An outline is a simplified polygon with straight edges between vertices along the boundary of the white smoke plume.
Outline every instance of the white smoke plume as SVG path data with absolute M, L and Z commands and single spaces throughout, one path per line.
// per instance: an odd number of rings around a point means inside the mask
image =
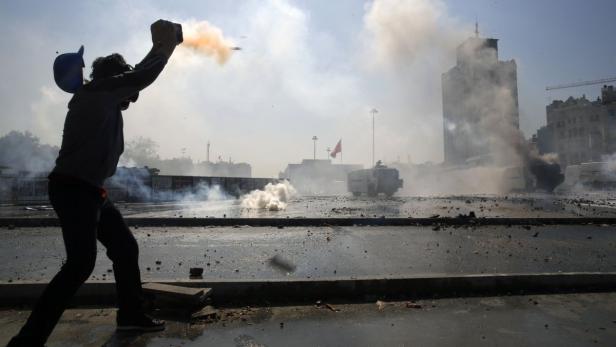
M 531 151 L 523 133 L 519 130 L 516 67 L 515 61 L 501 62 L 494 50 L 485 47 L 485 40 L 472 38 L 472 32 L 468 25 L 460 23 L 449 14 L 444 2 L 423 0 L 376 0 L 371 5 L 364 19 L 366 28 L 372 37 L 371 45 L 376 48 L 378 66 L 388 69 L 401 78 L 410 94 L 422 94 L 413 85 L 419 84 L 424 89 L 434 88 L 425 97 L 433 105 L 441 103 L 440 83 L 435 86 L 430 84 L 418 67 L 427 71 L 431 76 L 439 76 L 457 64 L 452 60 L 457 55 L 459 64 L 442 80 L 443 93 L 450 101 L 445 104 L 442 114 L 449 114 L 451 118 L 444 119 L 447 138 L 451 140 L 454 156 L 470 156 L 468 162 L 456 162 L 456 169 L 434 170 L 431 175 L 436 174 L 442 178 L 428 187 L 440 194 L 445 186 L 451 186 L 450 192 L 489 193 L 508 191 L 512 179 L 511 170 L 527 170 L 529 175 L 542 176 L 537 181 L 548 190 L 559 181 L 558 166 Z M 431 182 L 430 177 L 407 177 L 408 182 Z M 422 120 L 426 123 L 440 118 L 441 110 L 430 110 L 436 118 Z M 408 108 L 421 110 L 422 101 L 417 101 Z M 435 122 L 430 132 L 435 133 L 442 124 Z M 449 62 L 443 57 L 451 57 Z
M 296 189 L 286 180 L 281 183 L 275 184 L 268 183 L 263 190 L 255 190 L 242 197 L 241 207 L 251 209 L 265 209 L 271 211 L 277 211 L 285 209 L 289 200 L 297 194 Z
M 426 56 L 434 57 L 442 53 L 453 50 L 461 41 L 469 31 L 454 19 L 448 15 L 446 7 L 441 0 L 376 0 L 369 6 L 364 19 L 365 28 L 371 39 L 368 44 L 376 49 L 376 62 L 382 65 L 397 67 L 411 65 L 418 60 L 425 60 Z

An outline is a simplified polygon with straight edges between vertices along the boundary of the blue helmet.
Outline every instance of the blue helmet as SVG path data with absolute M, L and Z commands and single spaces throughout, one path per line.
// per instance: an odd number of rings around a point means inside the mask
M 85 66 L 83 58 L 84 47 L 82 45 L 77 53 L 67 53 L 59 55 L 55 60 L 53 65 L 54 79 L 59 88 L 68 93 L 75 93 L 83 84 L 83 69 Z

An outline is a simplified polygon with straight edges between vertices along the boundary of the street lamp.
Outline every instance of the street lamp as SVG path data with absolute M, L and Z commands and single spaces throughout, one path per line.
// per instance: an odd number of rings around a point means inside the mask
M 316 160 L 316 141 L 318 140 L 317 136 L 313 136 L 312 139 L 314 143 L 313 155 L 313 159 Z
M 327 147 L 326 149 L 327 155 L 326 159 L 329 159 L 330 158 L 330 154 L 331 150 L 330 147 Z
M 375 164 L 375 116 L 378 111 L 376 108 L 373 108 L 370 112 L 372 115 L 372 161 L 373 167 Z

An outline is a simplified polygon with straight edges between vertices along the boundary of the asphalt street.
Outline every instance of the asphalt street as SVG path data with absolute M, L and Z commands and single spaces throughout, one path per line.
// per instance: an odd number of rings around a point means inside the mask
M 444 217 L 452 217 L 473 212 L 479 217 L 553 218 L 572 217 L 616 217 L 616 196 L 608 191 L 573 195 L 517 194 L 498 196 L 494 195 L 413 197 L 374 198 L 339 196 L 302 196 L 291 199 L 285 210 L 275 211 L 241 208 L 241 199 L 224 199 L 218 200 L 148 203 L 131 203 L 116 201 L 116 205 L 126 217 L 203 218 L 208 217 L 225 218 L 258 218 L 263 217 L 272 218 L 317 217 L 402 217 L 425 218 L 437 215 Z M 0 218 L 23 217 L 55 217 L 55 213 L 48 203 L 38 204 L 0 205 Z
M 204 267 L 204 279 L 350 278 L 361 276 L 386 276 L 436 274 L 523 273 L 554 272 L 585 272 L 616 271 L 616 233 L 613 226 L 555 226 L 534 226 L 386 227 L 214 227 L 187 228 L 143 227 L 132 229 L 140 246 L 140 265 L 144 280 L 188 279 L 190 267 Z M 65 255 L 59 228 L 0 228 L 0 281 L 48 281 L 60 267 Z M 99 244 L 97 263 L 91 279 L 112 280 L 111 264 L 105 254 L 103 246 Z M 282 262 L 270 261 L 276 255 Z

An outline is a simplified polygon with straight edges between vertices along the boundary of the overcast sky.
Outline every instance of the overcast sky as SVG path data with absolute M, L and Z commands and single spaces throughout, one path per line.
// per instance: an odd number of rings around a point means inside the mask
M 149 24 L 161 17 L 189 25 L 205 20 L 221 29 L 228 39 L 242 48 L 222 67 L 210 58 L 179 48 L 157 81 L 141 94 L 139 101 L 124 113 L 126 139 L 147 136 L 160 144 L 161 157 L 179 157 L 182 147 L 193 159 L 204 160 L 207 140 L 212 143 L 212 156 L 252 163 L 254 176 L 274 176 L 289 163 L 312 157 L 312 135 L 319 136 L 317 156 L 321 158 L 342 137 L 344 163 L 370 164 L 371 130 L 370 108 L 377 107 L 377 158 L 418 162 L 442 160 L 441 74 L 454 64 L 453 48 L 472 33 L 476 17 L 479 21 L 481 35 L 500 39 L 500 59 L 517 61 L 520 99 L 520 125 L 527 138 L 545 123 L 545 105 L 553 99 L 584 94 L 596 99 L 600 86 L 545 93 L 545 85 L 616 76 L 616 48 L 614 42 L 616 2 L 609 0 L 484 1 L 392 0 L 363 1 L 357 0 L 151 1 L 59 1 L 3 1 L 0 5 L 0 22 L 3 53 L 0 57 L 3 81 L 0 85 L 0 136 L 11 130 L 30 131 L 47 143 L 59 145 L 69 96 L 54 85 L 51 66 L 57 52 L 76 51 L 82 43 L 85 47 L 86 75 L 93 58 L 117 51 L 135 65 L 147 52 L 150 45 Z

